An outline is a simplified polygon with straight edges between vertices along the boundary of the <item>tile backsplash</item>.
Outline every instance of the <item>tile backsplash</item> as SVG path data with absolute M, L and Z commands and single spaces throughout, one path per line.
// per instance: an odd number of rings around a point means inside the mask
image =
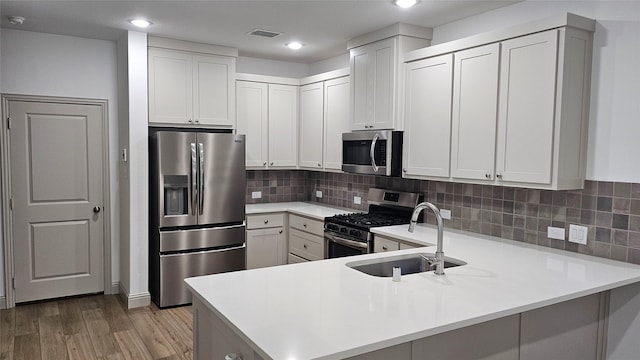
M 248 171 L 248 184 L 247 203 L 294 201 L 309 201 L 364 211 L 368 208 L 367 195 L 369 187 L 425 193 L 425 200 L 432 202 L 440 208 L 452 210 L 452 220 L 445 220 L 445 227 L 485 234 L 550 247 L 633 263 L 640 264 L 640 183 L 586 181 L 584 190 L 553 191 L 406 179 L 375 176 L 293 170 L 276 171 Z M 570 223 L 588 227 L 588 244 L 584 245 L 547 238 L 547 226 L 564 228 L 567 238 Z M 262 191 L 262 199 L 251 199 L 252 191 Z M 354 196 L 359 196 L 363 202 L 359 205 L 354 204 Z M 435 223 L 434 215 L 428 215 L 427 222 Z M 322 191 L 322 198 L 315 198 L 316 191 Z

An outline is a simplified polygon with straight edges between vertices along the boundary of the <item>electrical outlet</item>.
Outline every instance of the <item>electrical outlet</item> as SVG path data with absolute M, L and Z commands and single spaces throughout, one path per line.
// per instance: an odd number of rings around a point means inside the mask
M 317 199 L 318 198 L 322 198 L 323 196 L 322 191 L 316 191 L 315 195 Z
M 588 228 L 584 226 L 582 226 L 570 224 L 569 233 L 569 241 L 572 242 L 584 245 L 588 244 L 587 243 Z
M 357 196 L 354 196 L 354 204 L 359 205 L 357 204 L 361 204 L 361 197 Z
M 258 199 L 262 197 L 261 195 L 261 191 L 255 191 L 253 192 L 252 193 L 252 199 Z
M 554 227 L 549 226 L 548 229 L 548 238 L 563 240 L 565 239 L 565 230 L 564 228 Z
M 450 220 L 451 218 L 451 210 L 445 209 L 440 209 L 440 213 L 442 218 L 445 219 Z

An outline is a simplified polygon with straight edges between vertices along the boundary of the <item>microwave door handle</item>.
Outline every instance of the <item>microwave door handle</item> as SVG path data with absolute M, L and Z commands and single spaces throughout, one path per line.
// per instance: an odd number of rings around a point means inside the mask
M 378 173 L 378 166 L 376 165 L 375 152 L 375 147 L 376 143 L 379 138 L 379 134 L 377 132 L 373 137 L 370 149 L 370 152 L 371 164 L 374 172 Z
M 205 200 L 204 193 L 205 183 L 204 178 L 205 174 L 204 173 L 204 152 L 203 143 L 199 143 L 199 175 L 200 191 L 199 195 L 200 199 L 199 206 L 200 204 L 199 214 L 203 216 L 204 208 L 204 198 Z
M 197 162 L 198 162 L 196 150 L 196 146 L 195 142 L 190 144 L 191 152 L 191 192 L 192 200 L 191 204 L 192 210 L 192 214 L 195 215 L 197 210 L 198 196 L 198 189 L 197 178 L 198 180 L 197 171 Z

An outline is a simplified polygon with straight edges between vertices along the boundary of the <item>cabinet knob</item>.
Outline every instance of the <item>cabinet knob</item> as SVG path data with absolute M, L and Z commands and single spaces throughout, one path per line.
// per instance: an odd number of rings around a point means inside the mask
M 303 227 L 305 227 L 306 229 L 307 225 L 306 222 L 305 224 L 304 222 Z
M 499 179 L 502 179 L 502 174 L 498 173 L 497 175 L 496 173 L 496 177 Z
M 406 173 L 407 172 L 407 168 L 403 168 L 402 171 Z
M 274 164 L 274 162 L 270 162 L 270 166 L 273 166 Z
M 491 178 L 491 174 L 487 172 L 485 175 L 485 178 L 490 179 Z
M 279 234 L 282 234 L 283 232 L 283 230 L 279 230 Z
M 197 119 L 196 118 L 195 123 L 199 123 L 199 119 Z
M 267 162 L 263 162 L 263 166 L 266 166 L 267 164 Z
M 387 246 L 382 246 L 382 249 L 386 251 L 387 250 L 388 250 Z
M 269 220 L 267 218 L 265 221 L 264 219 L 264 224 L 268 224 Z
M 303 248 L 306 249 L 307 249 L 307 245 L 305 244 L 303 244 Z
M 321 164 L 319 163 L 316 165 L 319 167 L 321 167 Z
M 242 358 L 236 354 L 234 353 L 228 353 L 230 354 L 226 354 L 224 360 L 242 360 Z
M 188 121 L 189 123 L 193 123 L 193 120 L 192 119 L 188 119 Z

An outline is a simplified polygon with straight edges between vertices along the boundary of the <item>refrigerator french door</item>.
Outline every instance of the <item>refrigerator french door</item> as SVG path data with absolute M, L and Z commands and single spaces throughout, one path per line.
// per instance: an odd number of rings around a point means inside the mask
M 228 133 L 150 129 L 150 291 L 152 300 L 160 307 L 176 306 L 191 303 L 191 297 L 183 282 L 183 278 L 245 269 L 245 204 L 246 184 L 245 161 L 245 136 Z

